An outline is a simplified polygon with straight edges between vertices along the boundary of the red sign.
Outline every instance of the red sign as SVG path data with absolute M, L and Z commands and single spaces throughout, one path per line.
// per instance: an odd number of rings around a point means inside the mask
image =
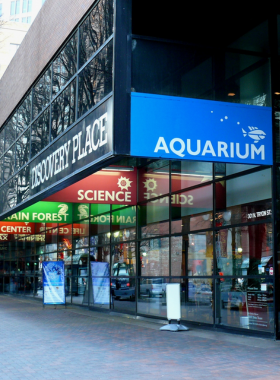
M 6 222 L 0 222 L 0 234 L 25 234 L 30 235 L 35 233 L 35 223 L 23 222 L 10 222 L 4 221 Z
M 86 203 L 111 204 L 136 205 L 137 181 L 137 173 L 135 169 L 132 171 L 115 171 L 102 170 L 56 193 L 45 199 L 45 201 L 67 202 L 76 203 Z

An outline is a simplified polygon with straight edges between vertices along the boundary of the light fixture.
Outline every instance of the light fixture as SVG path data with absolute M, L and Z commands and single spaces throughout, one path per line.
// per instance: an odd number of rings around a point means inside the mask
M 134 171 L 134 167 L 120 167 L 114 166 L 110 166 L 105 168 L 101 169 L 104 171 Z
M 274 92 L 275 95 L 280 95 L 280 92 Z
M 238 253 L 242 253 L 243 250 L 240 246 L 238 249 Z
M 228 96 L 232 97 L 236 95 L 235 93 L 231 92 L 227 94 Z

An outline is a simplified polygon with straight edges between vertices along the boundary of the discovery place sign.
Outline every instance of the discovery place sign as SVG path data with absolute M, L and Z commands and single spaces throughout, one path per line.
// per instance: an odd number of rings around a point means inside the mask
M 206 161 L 272 165 L 272 112 L 271 107 L 263 107 L 212 101 L 136 93 L 131 93 L 131 155 L 135 156 Z
M 40 155 L 31 163 L 30 194 L 32 195 L 57 182 L 76 171 L 88 165 L 99 161 L 112 153 L 112 98 L 110 98 L 102 104 L 60 138 L 48 149 Z

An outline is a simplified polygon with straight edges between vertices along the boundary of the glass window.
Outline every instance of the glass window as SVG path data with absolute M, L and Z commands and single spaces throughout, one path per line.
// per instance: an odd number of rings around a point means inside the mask
M 0 3 L 0 17 L 2 17 L 2 3 Z
M 159 316 L 166 319 L 166 286 L 169 281 L 169 279 L 162 277 L 158 277 L 156 278 L 145 278 L 139 279 L 138 284 L 138 290 L 137 309 L 138 313 Z
M 205 323 L 213 323 L 213 280 L 208 278 L 202 279 L 203 278 L 182 279 L 178 279 L 174 278 L 171 283 L 180 283 L 181 295 L 181 307 L 182 319 L 198 322 Z
M 29 160 L 30 146 L 30 128 L 17 140 L 16 145 L 16 169 L 18 169 L 25 165 L 28 161 Z
M 164 197 L 154 201 L 148 202 L 146 204 L 139 206 L 139 225 L 141 237 L 151 237 L 160 235 L 164 235 L 169 233 L 169 197 Z
M 4 152 L 5 148 L 5 128 L 6 130 L 5 126 L 1 129 L 0 134 L 0 156 L 2 156 Z
M 15 143 L 14 145 L 10 147 L 8 151 L 7 150 L 4 156 L 4 180 L 8 179 L 14 172 L 15 166 Z
M 112 256 L 112 276 L 135 276 L 136 272 L 136 263 L 135 246 L 135 242 L 130 242 L 132 243 L 127 243 L 115 244 L 112 248 L 111 252 Z
M 27 6 L 28 0 L 23 0 L 22 7 L 22 13 L 26 13 L 27 11 Z
M 101 0 L 94 8 L 90 14 L 79 28 L 80 32 L 80 54 L 79 67 L 81 67 L 94 53 L 100 46 L 104 44 L 107 39 L 112 35 L 113 31 L 113 0 Z
M 15 15 L 15 11 L 16 1 L 11 1 L 10 10 L 10 15 Z
M 180 233 L 183 231 L 189 231 L 207 228 L 211 227 L 212 223 L 211 219 L 213 204 L 213 189 L 212 185 L 208 185 L 184 192 L 171 195 L 172 231 L 172 233 Z
M 108 214 L 103 214 L 92 217 L 91 216 L 90 223 L 90 245 L 94 245 L 109 244 L 110 242 L 111 237 L 110 228 L 110 213 L 106 213 Z
M 20 0 L 16 0 L 16 3 L 15 14 L 19 14 L 20 12 Z
M 26 97 L 18 109 L 17 118 L 17 135 L 18 135 L 24 131 L 30 123 L 31 121 L 31 100 L 32 98 L 31 91 Z
M 5 136 L 5 150 L 9 148 L 14 142 L 16 137 L 17 116 L 17 114 L 16 113 L 10 118 L 5 126 L 6 131 Z
M 33 157 L 45 147 L 48 145 L 49 141 L 49 108 L 32 124 L 31 129 L 31 157 Z
M 216 185 L 216 226 L 221 227 L 219 226 L 254 221 L 269 218 L 272 216 L 271 201 L 272 192 L 271 187 L 271 169 L 266 169 L 262 171 L 235 178 L 230 180 L 217 182 Z
M 25 200 L 29 197 L 29 183 L 30 179 L 29 174 L 29 165 L 26 166 L 26 167 L 19 172 L 17 176 L 18 176 L 17 191 L 18 203 L 19 203 Z
M 195 98 L 213 99 L 212 82 L 212 75 L 213 71 L 211 55 L 207 50 L 203 51 L 196 48 L 188 47 L 181 45 L 150 41 L 133 40 L 132 45 L 132 85 L 133 91 L 148 93 Z M 161 62 L 160 67 L 157 62 Z
M 136 208 L 137 207 L 134 206 L 123 209 L 112 212 L 111 220 L 112 222 L 112 232 L 111 241 L 114 242 L 124 241 L 131 240 L 135 239 L 136 235 Z
M 32 0 L 28 0 L 28 3 L 27 12 L 31 12 L 32 10 Z
M 112 70 L 113 48 L 113 44 L 112 39 L 102 50 L 84 69 L 79 76 L 79 84 L 78 113 L 79 117 L 89 110 L 95 105 L 103 98 L 112 91 Z
M 182 236 L 177 236 L 171 237 L 171 275 L 176 276 L 211 276 L 213 273 L 213 235 L 212 231 L 207 231 L 202 233 L 190 234 Z
M 69 127 L 75 120 L 75 111 L 76 79 L 53 101 L 51 108 L 52 115 L 51 132 L 51 140 L 55 139 L 59 135 Z
M 172 192 L 180 190 L 203 183 L 208 181 L 212 181 L 212 163 L 205 162 L 189 161 L 172 161 L 171 185 L 171 190 Z
M 138 195 L 139 201 L 148 200 L 153 198 L 158 197 L 169 192 L 169 166 L 168 161 L 164 160 L 160 160 L 145 167 L 139 170 Z
M 33 89 L 33 118 L 36 117 L 49 102 L 50 101 L 50 97 L 51 75 L 51 71 L 50 66 L 34 86 Z
M 65 46 L 53 63 L 52 95 L 55 96 L 56 93 L 60 91 L 71 78 L 75 73 L 77 69 L 77 34 L 75 33 L 74 35 Z
M 27 23 L 31 23 L 31 16 L 28 16 L 27 19 Z
M 112 278 L 111 281 L 112 306 L 113 310 L 131 313 L 135 314 L 135 278 L 130 278 L 121 277 L 117 278 Z M 128 301 L 130 302 L 123 302 Z
M 269 275 L 270 268 L 273 267 L 273 251 L 272 228 L 271 222 L 266 224 L 260 224 L 222 229 L 216 233 L 216 246 L 217 274 L 228 276 L 235 275 L 239 276 L 256 275 Z
M 136 39 L 132 43 L 132 89 L 137 92 L 148 93 L 223 101 L 261 106 L 271 106 L 270 87 L 269 78 L 270 74 L 268 60 L 262 57 L 233 53 L 218 53 L 214 51 L 181 44 L 174 44 Z M 161 62 L 160 68 L 156 62 Z
M 89 220 L 84 220 L 84 221 L 77 223 L 73 223 L 73 248 L 77 248 L 88 247 L 89 245 Z
M 263 331 L 269 332 L 273 332 L 274 327 L 273 286 L 273 280 L 267 278 L 253 279 L 241 277 L 243 278 L 222 279 L 216 283 L 216 315 L 218 319 L 217 322 L 224 325 L 241 328 Z
M 155 238 L 157 239 L 144 240 L 140 242 L 140 262 L 139 275 L 144 276 L 169 276 L 169 238 Z

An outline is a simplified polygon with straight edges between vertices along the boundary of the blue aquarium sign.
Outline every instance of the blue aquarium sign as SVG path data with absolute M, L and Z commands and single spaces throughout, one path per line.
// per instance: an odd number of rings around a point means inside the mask
M 231 103 L 157 95 L 137 93 L 131 93 L 131 155 L 135 156 L 220 162 L 272 165 L 272 107 L 264 107 Z

